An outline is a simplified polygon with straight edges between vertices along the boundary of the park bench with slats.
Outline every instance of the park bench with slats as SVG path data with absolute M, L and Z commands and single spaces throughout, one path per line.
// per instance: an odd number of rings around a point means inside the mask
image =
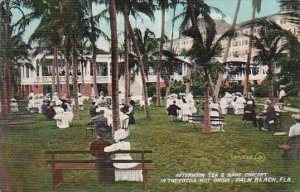
M 289 157 L 296 159 L 300 159 L 300 135 L 296 135 L 296 136 L 289 137 L 287 141 L 285 143 L 278 146 L 279 149 L 283 149 L 284 151 L 284 156 Z
M 27 113 L 14 113 L 6 118 L 2 118 L 0 121 L 0 125 L 4 126 L 5 127 L 10 127 L 12 128 L 17 127 L 21 127 L 27 125 L 31 125 L 37 122 Z
M 188 118 L 188 122 L 192 123 L 194 125 L 195 131 L 197 128 L 196 124 L 202 124 L 203 122 L 204 116 L 202 115 L 189 115 Z M 210 116 L 211 123 L 212 123 L 216 126 L 221 126 L 222 131 L 225 124 L 224 121 L 224 117 L 220 116 Z
M 96 163 L 95 159 L 89 160 L 80 160 L 82 159 L 77 160 L 57 159 L 57 155 L 69 155 L 71 154 L 76 155 L 91 154 L 91 151 L 46 151 L 45 154 L 50 155 L 50 159 L 45 160 L 48 166 L 49 166 L 52 172 L 52 182 L 53 188 L 57 187 L 58 185 L 62 184 L 63 180 L 63 174 L 64 170 L 96 170 Z M 110 163 L 140 163 L 133 168 L 123 169 L 121 170 L 142 170 L 143 178 L 143 185 L 145 189 L 148 183 L 148 171 L 154 169 L 154 164 L 151 160 L 145 159 L 145 154 L 153 152 L 150 150 L 120 150 L 118 151 L 111 152 L 108 154 L 127 153 L 141 154 L 141 159 L 123 160 L 111 160 Z M 117 168 L 106 168 L 112 170 L 120 170 Z

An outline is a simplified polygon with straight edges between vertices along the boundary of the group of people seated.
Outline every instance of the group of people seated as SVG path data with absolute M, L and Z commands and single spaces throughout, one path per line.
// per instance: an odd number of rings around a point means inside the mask
M 48 120 L 52 120 L 52 119 L 56 120 L 56 124 L 58 128 L 68 128 L 69 126 L 69 124 L 73 119 L 74 114 L 73 116 L 72 108 L 69 103 L 67 99 L 58 99 L 51 101 L 47 101 L 45 100 L 42 106 L 42 112 Z
M 29 97 L 28 107 L 27 107 L 30 113 L 38 112 L 42 114 L 49 120 L 56 120 L 56 124 L 58 128 L 65 128 L 69 127 L 69 124 L 72 120 L 74 115 L 73 114 L 72 101 L 66 98 L 67 97 L 59 98 L 58 93 L 54 93 L 53 95 L 47 93 L 44 97 L 42 94 L 37 95 L 33 95 L 33 93 L 30 93 L 28 99 Z
M 41 94 L 37 95 L 33 95 L 33 93 L 30 93 L 28 99 L 28 104 L 27 108 L 29 113 L 34 113 L 39 112 L 37 113 L 42 113 L 42 106 L 43 102 L 44 98 L 43 100 L 43 95 Z
M 189 118 L 187 117 L 189 116 L 196 113 L 197 111 L 196 107 L 195 106 L 195 101 L 194 101 L 192 93 L 187 94 L 181 93 L 179 94 L 172 94 L 168 96 L 167 97 L 166 104 L 167 112 L 168 116 L 172 117 L 174 120 L 177 119 L 187 122 Z
M 111 133 L 112 121 L 112 111 L 109 104 L 108 106 L 107 103 L 98 102 L 98 105 L 96 101 L 92 101 L 89 112 L 90 112 L 91 120 L 96 123 L 95 124 L 96 135 L 101 135 L 107 133 Z M 121 126 L 122 129 L 128 130 L 128 125 L 131 124 L 135 124 L 134 111 L 135 103 L 132 99 L 128 104 L 121 104 L 119 113 Z
M 258 128 L 263 131 L 268 131 L 269 128 L 270 130 L 270 125 L 275 124 L 281 124 L 280 115 L 281 109 L 280 111 L 279 105 L 275 104 L 271 104 L 273 103 L 269 100 L 266 100 L 263 109 L 260 113 L 256 114 L 256 112 L 252 101 L 250 100 L 248 100 L 246 105 L 244 109 L 243 120 L 246 121 L 252 121 L 254 126 L 256 127 L 260 127 Z
M 240 92 L 229 94 L 231 93 L 226 92 L 224 96 L 220 99 L 219 103 L 220 107 L 220 112 L 223 114 L 244 114 L 244 108 L 247 101 L 251 100 L 254 106 L 254 98 L 250 93 L 247 98 L 244 98 Z

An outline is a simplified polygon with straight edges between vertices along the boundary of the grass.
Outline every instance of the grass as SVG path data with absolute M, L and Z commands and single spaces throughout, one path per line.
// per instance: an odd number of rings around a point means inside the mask
M 298 97 L 286 97 L 285 100 L 286 105 L 292 107 L 298 108 L 299 110 L 300 106 L 300 98 Z
M 251 123 L 243 122 L 240 116 L 225 115 L 225 133 L 203 134 L 199 131 L 195 131 L 192 124 L 181 122 L 169 122 L 163 107 L 150 107 L 151 119 L 144 119 L 142 110 L 137 109 L 135 115 L 137 124 L 130 126 L 131 133 L 129 140 L 133 149 L 152 149 L 154 153 L 148 157 L 154 160 L 156 166 L 155 170 L 150 171 L 150 182 L 146 191 L 264 191 L 294 191 L 300 187 L 299 162 L 282 157 L 282 151 L 277 149 L 277 145 L 286 141 L 286 136 L 274 137 L 271 132 L 261 132 L 254 128 Z M 82 120 L 74 122 L 69 129 L 58 129 L 53 121 L 46 121 L 43 116 L 37 114 L 33 115 L 37 122 L 34 126 L 24 127 L 19 129 L 3 128 L 5 139 L 3 146 L 4 156 L 7 160 L 11 182 L 12 191 L 64 191 L 68 192 L 97 191 L 143 191 L 142 184 L 133 182 L 119 182 L 98 184 L 96 172 L 92 171 L 69 171 L 65 173 L 64 183 L 55 189 L 52 189 L 52 180 L 50 171 L 45 162 L 47 156 L 43 153 L 47 150 L 78 150 L 89 149 L 92 138 L 85 138 L 85 132 L 84 125 L 89 122 L 88 110 L 81 112 Z M 278 183 L 259 182 L 253 183 L 237 182 L 223 183 L 217 182 L 200 183 L 162 183 L 163 179 L 174 178 L 179 172 L 204 173 L 214 172 L 227 174 L 232 172 L 241 173 L 266 173 L 270 176 L 284 176 L 291 177 L 294 182 Z M 285 130 L 292 124 L 289 112 L 283 118 Z M 265 161 L 260 162 L 254 159 L 257 153 L 263 153 Z M 92 158 L 88 155 L 83 158 Z

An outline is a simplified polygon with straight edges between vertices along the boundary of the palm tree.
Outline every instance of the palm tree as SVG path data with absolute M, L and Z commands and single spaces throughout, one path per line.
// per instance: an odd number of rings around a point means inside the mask
M 194 1 L 192 0 L 187 0 L 187 11 L 188 15 L 185 16 L 184 22 L 190 21 L 192 25 L 191 27 L 185 30 L 183 34 L 190 37 L 194 39 L 194 43 L 191 50 L 189 52 L 193 64 L 196 69 L 201 72 L 204 78 L 205 84 L 205 95 L 204 112 L 203 133 L 211 133 L 211 126 L 210 118 L 209 109 L 209 93 L 211 88 L 210 83 L 210 71 L 212 67 L 212 62 L 213 57 L 217 55 L 221 51 L 221 47 L 220 43 L 223 39 L 228 37 L 232 34 L 232 30 L 229 30 L 218 39 L 216 41 L 216 26 L 214 20 L 210 16 L 210 7 L 201 0 Z M 199 29 L 197 19 L 201 15 L 205 24 L 205 36 L 202 35 Z
M 54 92 L 58 92 L 58 95 L 60 95 L 60 91 L 59 86 L 60 82 L 59 78 L 58 63 L 58 48 L 60 47 L 61 43 L 62 42 L 61 37 L 58 33 L 54 28 L 49 28 L 48 24 L 51 19 L 51 15 L 49 15 L 42 18 L 40 23 L 30 38 L 29 41 L 30 44 L 37 44 L 39 48 L 40 49 L 36 49 L 36 53 L 34 54 L 37 54 L 41 52 L 45 54 L 50 53 L 53 55 L 52 68 L 52 94 L 53 96 Z
M 152 53 L 158 49 L 159 41 L 155 36 L 155 33 L 148 28 L 145 31 L 143 35 L 141 31 L 139 28 L 135 28 L 134 30 L 134 34 L 136 39 L 137 40 L 139 49 L 143 60 L 144 66 L 145 74 L 148 74 L 150 66 L 151 68 L 155 68 L 155 61 L 154 63 L 152 57 Z
M 124 99 L 125 103 L 129 103 L 130 87 L 130 77 L 129 60 L 130 45 L 129 28 L 128 23 L 130 22 L 129 19 L 129 15 L 130 13 L 129 8 L 127 3 L 125 3 L 124 6 L 124 43 L 124 53 L 125 71 L 125 97 Z
M 118 44 L 117 25 L 116 16 L 117 12 L 115 2 L 115 0 L 109 0 L 109 10 L 110 20 L 111 36 L 111 40 L 112 60 L 112 100 L 113 120 L 113 130 L 116 130 L 120 128 L 119 107 L 119 94 L 118 73 L 119 69 L 118 56 Z
M 98 95 L 97 83 L 96 70 L 96 48 L 97 50 L 96 43 L 95 24 L 93 16 L 93 1 L 91 0 L 89 0 L 87 3 L 89 11 L 90 20 L 91 30 L 91 38 L 90 38 L 92 50 L 92 62 L 93 80 L 93 91 L 95 95 Z
M 14 1 L 2 1 L 0 4 L 0 25 L 5 27 L 0 27 L 0 36 L 1 40 L 0 45 L 0 83 L 2 88 L 0 92 L 1 103 L 2 109 L 2 115 L 6 115 L 10 114 L 10 99 L 15 96 L 16 92 L 15 93 L 16 83 L 15 79 L 20 74 L 19 67 L 22 65 L 26 65 L 32 67 L 29 60 L 28 56 L 28 52 L 30 48 L 22 39 L 22 35 L 24 34 L 24 30 L 19 30 L 11 24 L 11 8 L 14 6 L 19 7 L 18 3 Z M 14 31 L 14 33 L 11 32 Z
M 40 19 L 40 23 L 33 33 L 30 38 L 30 42 L 33 43 L 37 42 L 38 46 L 43 45 L 45 49 L 42 49 L 42 52 L 50 52 L 47 49 L 52 49 L 51 53 L 53 54 L 52 71 L 52 96 L 56 91 L 60 97 L 60 83 L 58 67 L 58 51 L 60 46 L 62 42 L 62 36 L 59 34 L 57 26 L 54 28 L 48 25 L 55 17 L 59 12 L 57 4 L 59 3 L 59 0 L 49 1 L 28 0 L 21 3 L 26 8 L 27 8 L 33 11 L 25 15 L 21 18 L 17 24 L 19 27 L 24 29 L 29 23 L 36 19 Z M 45 43 L 49 45 L 45 47 Z
M 10 85 L 11 79 L 10 81 L 9 60 L 9 52 L 8 48 L 9 44 L 9 41 L 11 37 L 11 22 L 10 13 L 11 15 L 10 8 L 10 2 L 6 0 L 7 1 L 4 1 L 0 2 L 0 22 L 1 26 L 4 26 L 0 28 L 1 35 L 1 45 L 0 66 L 1 72 L 0 74 L 1 82 L 0 82 L 3 87 L 1 95 L 1 103 L 2 109 L 1 111 L 2 115 L 6 115 L 10 114 Z
M 74 104 L 75 102 L 74 109 L 74 118 L 79 119 L 78 92 L 78 79 L 77 75 L 78 65 L 78 49 L 80 42 L 84 39 L 86 34 L 89 27 L 88 22 L 86 22 L 85 15 L 87 15 L 87 10 L 85 5 L 85 1 L 75 2 L 71 0 L 65 0 L 63 1 L 59 1 L 58 8 L 59 12 L 54 16 L 55 18 L 49 22 L 49 26 L 55 28 L 64 38 L 69 40 L 71 49 L 70 53 L 72 57 L 72 72 L 73 90 Z M 72 20 L 68 19 L 72 17 Z
M 222 72 L 220 72 L 218 76 L 218 79 L 215 87 L 214 94 L 214 102 L 217 103 L 218 101 L 219 92 L 222 85 L 224 73 Z M 237 18 L 238 15 L 241 2 L 241 0 L 238 0 L 237 2 L 237 6 L 235 12 L 232 24 L 231 26 L 232 30 L 236 30 L 235 29 Z M 229 38 L 227 42 L 226 48 L 223 56 L 223 60 L 222 63 L 226 63 L 227 61 L 228 56 L 230 47 L 231 47 L 231 42 L 232 38 Z
M 257 55 L 252 59 L 256 62 L 261 65 L 267 65 L 267 75 L 269 94 L 269 99 L 274 103 L 274 87 L 273 83 L 275 74 L 275 70 L 280 66 L 288 53 L 294 50 L 295 45 L 299 47 L 299 43 L 294 35 L 289 31 L 282 29 L 279 25 L 272 21 L 268 21 L 264 19 L 256 20 L 252 25 L 261 26 L 259 33 L 259 37 L 253 37 L 254 46 L 258 51 Z
M 250 30 L 249 43 L 247 59 L 246 66 L 246 73 L 244 85 L 243 94 L 245 96 L 249 95 L 248 94 L 248 86 L 250 71 L 250 64 L 252 56 L 253 42 L 254 26 L 250 26 Z M 256 12 L 259 13 L 261 9 L 261 0 L 252 0 L 252 23 L 255 19 Z
M 141 52 L 140 53 L 139 47 L 130 22 L 129 17 L 131 15 L 136 18 L 140 12 L 148 16 L 152 19 L 154 18 L 154 6 L 152 2 L 152 0 L 144 0 L 140 1 L 134 0 L 127 0 L 125 1 L 116 1 L 116 6 L 118 11 L 120 12 L 124 15 L 124 19 L 125 25 L 124 23 L 126 33 L 127 33 L 124 38 L 129 37 L 133 45 L 133 49 L 138 58 L 137 62 L 139 67 L 142 78 L 144 101 L 145 104 L 144 111 L 146 118 L 150 117 L 149 116 L 148 103 L 148 95 L 146 81 L 146 77 L 144 69 L 144 65 Z M 128 45 L 125 44 L 125 60 L 127 56 L 126 50 L 130 51 L 129 50 Z M 129 79 L 128 76 L 125 82 L 129 83 Z M 125 70 L 128 71 L 127 69 Z M 129 74 L 128 72 L 126 73 Z M 127 88 L 129 87 L 128 85 Z
M 13 29 L 11 21 L 11 9 L 18 6 L 17 1 L 13 1 L 5 0 L 0 2 L 0 25 L 1 23 L 0 36 L 1 40 L 0 47 L 0 82 L 3 88 L 2 87 L 0 98 L 1 96 L 1 103 L 2 109 L 1 111 L 2 115 L 6 115 L 10 114 L 10 109 L 11 89 L 11 73 L 10 69 L 13 57 L 16 57 L 16 55 L 12 55 L 12 50 L 16 50 L 15 49 L 13 42 Z
M 87 35 L 91 43 L 92 56 L 92 60 L 93 80 L 93 90 L 95 95 L 98 95 L 97 82 L 96 58 L 96 54 L 97 48 L 96 41 L 99 36 L 101 36 L 105 38 L 107 40 L 109 39 L 107 35 L 98 27 L 96 26 L 100 23 L 97 22 L 102 18 L 108 19 L 105 17 L 106 11 L 103 11 L 96 15 L 93 14 L 93 3 L 100 3 L 96 0 L 87 0 L 87 5 L 89 21 L 90 23 L 89 32 Z
M 164 43 L 165 29 L 165 16 L 166 10 L 168 7 L 169 1 L 167 0 L 157 0 L 159 6 L 161 11 L 161 32 L 159 50 L 159 61 L 157 64 L 157 70 L 156 76 L 157 74 L 156 87 L 156 105 L 159 106 L 161 105 L 161 96 L 160 92 L 161 90 L 160 85 L 161 79 L 160 81 L 161 75 L 161 69 L 163 53 L 163 45 L 165 42 Z
M 172 25 L 171 38 L 170 46 L 169 50 L 172 51 L 173 51 L 173 47 L 174 33 L 174 28 L 175 22 L 176 12 L 177 4 L 179 4 L 179 0 L 172 0 L 170 5 L 173 9 Z

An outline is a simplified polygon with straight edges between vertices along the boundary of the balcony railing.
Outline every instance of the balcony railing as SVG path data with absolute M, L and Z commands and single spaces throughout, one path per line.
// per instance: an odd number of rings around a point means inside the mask
M 22 81 L 28 83 L 38 83 L 47 84 L 51 84 L 52 80 L 52 76 L 38 76 L 34 78 L 33 77 L 27 78 L 23 78 Z M 78 76 L 78 82 L 80 82 L 84 81 L 86 83 L 92 82 L 93 80 L 93 76 L 87 76 L 81 77 L 83 76 Z M 97 76 L 97 82 L 100 83 L 107 83 L 109 81 L 109 77 L 107 76 Z M 59 78 L 60 82 L 64 83 L 66 81 L 66 77 L 64 76 L 59 76 Z M 72 79 L 72 76 L 69 76 L 69 80 L 71 83 Z

